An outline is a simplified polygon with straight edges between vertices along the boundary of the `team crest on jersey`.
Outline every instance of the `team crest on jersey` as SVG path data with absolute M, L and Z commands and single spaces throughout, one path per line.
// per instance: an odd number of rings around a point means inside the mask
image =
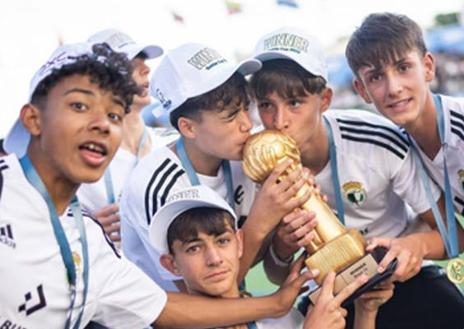
M 72 254 L 73 261 L 75 265 L 76 271 L 78 273 L 80 273 L 81 269 L 81 258 L 79 254 L 77 252 L 73 251 Z
M 342 188 L 343 192 L 344 195 L 347 200 L 354 205 L 359 206 L 360 206 L 364 203 L 367 198 L 367 194 L 365 190 L 360 182 L 350 182 L 343 184 Z
M 464 169 L 460 169 L 458 172 L 459 181 L 460 181 L 462 189 L 464 190 Z

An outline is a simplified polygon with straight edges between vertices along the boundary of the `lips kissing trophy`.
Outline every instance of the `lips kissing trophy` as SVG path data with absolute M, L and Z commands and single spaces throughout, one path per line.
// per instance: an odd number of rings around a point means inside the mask
M 314 279 L 320 286 L 327 274 L 331 271 L 337 272 L 335 283 L 334 293 L 338 293 L 341 289 L 363 273 L 367 273 L 370 279 L 364 286 L 358 289 L 356 296 L 381 281 L 377 273 L 378 260 L 381 256 L 365 253 L 366 242 L 362 235 L 355 229 L 348 229 L 342 225 L 328 204 L 322 199 L 318 193 L 312 193 L 310 197 L 300 208 L 315 212 L 318 223 L 314 230 L 315 237 L 305 248 L 310 256 L 305 261 L 306 266 L 311 269 L 318 269 L 321 273 Z M 244 171 L 254 182 L 263 182 L 277 165 L 289 158 L 293 160 L 292 164 L 282 176 L 285 176 L 302 166 L 299 149 L 293 139 L 277 130 L 265 130 L 250 137 L 245 146 L 243 156 L 243 165 Z M 312 192 L 313 187 L 306 183 L 295 195 L 300 196 L 306 193 L 308 189 Z M 309 294 L 310 300 L 314 303 L 318 296 L 319 289 Z

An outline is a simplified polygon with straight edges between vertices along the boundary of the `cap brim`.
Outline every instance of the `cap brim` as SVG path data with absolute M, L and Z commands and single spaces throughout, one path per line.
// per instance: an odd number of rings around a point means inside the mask
M 163 207 L 155 214 L 149 227 L 149 238 L 152 245 L 160 254 L 165 254 L 169 253 L 169 248 L 167 244 L 167 234 L 170 224 L 182 213 L 190 209 L 201 207 L 209 207 L 227 210 L 233 216 L 236 222 L 236 216 L 232 210 L 221 207 L 214 203 L 203 200 L 198 200 L 186 199 L 184 200 L 179 200 L 172 204 L 167 204 Z
M 4 141 L 3 146 L 4 150 L 8 153 L 15 153 L 19 159 L 26 154 L 28 145 L 30 140 L 30 134 L 24 126 L 19 118 L 18 118 L 12 128 L 7 135 Z
M 142 52 L 146 55 L 148 59 L 153 59 L 158 57 L 162 55 L 164 51 L 161 47 L 154 45 L 149 45 L 144 47 L 142 46 L 137 46 L 130 48 L 132 49 L 127 49 L 126 53 L 131 60 L 136 57 L 136 56 Z
M 261 69 L 262 65 L 262 64 L 259 60 L 255 59 L 248 59 L 239 63 L 235 71 L 237 71 L 243 75 L 245 76 L 256 72 Z

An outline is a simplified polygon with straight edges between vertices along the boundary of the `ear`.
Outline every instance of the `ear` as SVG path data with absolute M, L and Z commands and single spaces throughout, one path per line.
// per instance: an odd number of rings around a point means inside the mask
M 175 262 L 174 257 L 170 254 L 164 254 L 160 256 L 160 262 L 163 267 L 172 273 L 178 276 L 181 276 L 181 274 Z
M 332 97 L 333 95 L 333 91 L 331 88 L 327 87 L 322 92 L 321 97 L 322 95 L 322 100 L 320 112 L 322 113 L 326 111 L 330 106 Z
M 353 86 L 356 91 L 366 103 L 371 104 L 372 102 L 372 101 L 366 90 L 363 82 L 356 77 L 355 77 L 352 82 Z
M 194 139 L 196 135 L 195 133 L 196 131 L 195 127 L 196 122 L 193 120 L 189 118 L 184 117 L 180 117 L 178 120 L 178 127 L 181 134 L 183 136 L 188 139 Z
M 20 114 L 20 119 L 24 126 L 29 132 L 33 136 L 38 136 L 41 134 L 42 126 L 42 111 L 35 106 L 31 104 L 27 104 L 22 107 Z
M 435 60 L 432 54 L 428 52 L 427 52 L 424 57 L 423 59 L 425 74 L 425 78 L 427 82 L 428 82 L 432 81 L 435 77 L 435 71 L 436 69 Z
M 238 229 L 235 234 L 236 235 L 237 243 L 238 253 L 238 257 L 240 260 L 243 254 L 243 231 L 240 229 Z

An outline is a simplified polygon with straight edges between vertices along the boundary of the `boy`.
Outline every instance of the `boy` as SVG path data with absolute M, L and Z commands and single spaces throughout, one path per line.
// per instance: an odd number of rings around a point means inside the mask
M 180 188 L 201 184 L 207 185 L 216 191 L 234 207 L 243 224 L 245 253 L 241 260 L 241 280 L 253 262 L 263 240 L 276 225 L 281 218 L 307 199 L 308 195 L 297 198 L 291 198 L 307 178 L 302 171 L 296 172 L 278 185 L 276 179 L 289 163 L 281 164 L 268 179 L 255 199 L 255 186 L 243 173 L 240 161 L 243 147 L 250 134 L 252 126 L 247 110 L 249 102 L 245 75 L 257 71 L 261 66 L 259 61 L 249 60 L 234 66 L 216 51 L 201 44 L 187 43 L 167 53 L 152 76 L 151 87 L 152 94 L 159 99 L 165 110 L 170 113 L 170 120 L 181 136 L 175 144 L 160 148 L 141 160 L 133 172 L 123 192 L 121 200 L 122 232 L 122 246 L 124 254 L 143 269 L 154 280 L 168 290 L 183 288 L 181 278 L 172 275 L 159 264 L 159 255 L 149 242 L 148 229 L 152 217 L 165 202 L 169 195 Z M 306 214 L 301 226 L 312 228 L 314 223 L 310 214 Z
M 251 87 L 256 99 L 260 116 L 266 128 L 278 129 L 294 138 L 301 152 L 303 166 L 308 167 L 315 175 L 316 181 L 327 195 L 330 205 L 337 210 L 339 217 L 347 226 L 356 228 L 368 238 L 383 237 L 384 244 L 389 250 L 379 266 L 379 271 L 383 271 L 391 260 L 398 258 L 398 265 L 392 279 L 401 282 L 395 287 L 396 292 L 392 300 L 379 310 L 378 327 L 390 325 L 394 328 L 412 327 L 402 312 L 406 312 L 412 322 L 417 321 L 418 315 L 410 316 L 409 308 L 400 303 L 421 304 L 426 298 L 407 291 L 405 299 L 401 293 L 405 287 L 423 287 L 420 291 L 434 291 L 449 308 L 433 314 L 444 327 L 452 328 L 462 322 L 448 316 L 448 310 L 454 307 L 457 318 L 462 317 L 463 300 L 453 285 L 441 275 L 438 267 L 432 266 L 421 268 L 423 258 L 436 259 L 445 257 L 443 242 L 438 231 L 408 143 L 399 130 L 387 120 L 364 111 L 326 111 L 330 105 L 332 90 L 327 87 L 327 68 L 321 47 L 316 39 L 299 30 L 284 28 L 262 37 L 256 46 L 255 57 L 263 61 L 263 68 L 252 76 Z M 293 228 L 286 224 L 274 241 L 281 258 L 296 250 L 286 237 Z M 434 202 L 440 198 L 440 190 L 430 182 Z M 408 209 L 408 204 L 418 216 L 414 218 Z M 378 243 L 370 243 L 367 250 L 372 250 Z
M 441 95 L 434 95 L 430 89 L 430 82 L 435 78 L 435 62 L 432 54 L 428 52 L 419 26 L 406 16 L 388 13 L 370 14 L 351 37 L 346 49 L 346 55 L 350 66 L 355 75 L 354 88 L 367 103 L 373 103 L 380 113 L 404 129 L 432 179 L 445 191 L 446 201 L 450 211 L 454 203 L 455 209 L 464 214 L 464 158 L 462 154 L 464 147 L 464 103 L 462 99 Z M 458 252 L 456 242 L 451 253 L 450 257 L 456 257 Z M 450 225 L 455 225 L 453 213 L 449 213 Z
M 2 284 L 0 291 L 0 328 L 84 328 L 91 320 L 111 328 L 142 328 L 153 322 L 158 327 L 190 327 L 223 325 L 286 313 L 293 303 L 302 283 L 309 275 L 302 275 L 274 296 L 250 300 L 220 301 L 177 294 L 166 294 L 135 266 L 115 253 L 98 224 L 81 209 L 75 195 L 80 183 L 96 181 L 100 178 L 120 144 L 123 120 L 137 88 L 131 77 L 131 66 L 125 56 L 114 52 L 105 45 L 76 44 L 59 47 L 32 79 L 28 103 L 22 107 L 20 116 L 5 140 L 11 155 L 0 158 L 0 229 L 2 236 L 0 243 L 0 280 Z M 19 160 L 15 152 L 24 155 Z M 225 306 L 229 310 L 222 315 Z M 185 309 L 191 310 L 191 314 L 185 313 Z
M 162 55 L 163 51 L 159 46 L 153 45 L 140 46 L 129 36 L 115 29 L 107 29 L 92 35 L 87 41 L 92 44 L 106 43 L 115 51 L 125 53 L 132 64 L 133 70 L 132 77 L 140 89 L 139 93 L 135 95 L 131 107 L 130 112 L 125 118 L 123 125 L 123 136 L 121 145 L 103 177 L 97 182 L 90 184 L 83 184 L 78 191 L 78 196 L 82 206 L 92 214 L 103 226 L 110 239 L 115 242 L 120 242 L 120 230 L 119 199 L 122 188 L 131 171 L 141 157 L 147 154 L 153 149 L 162 145 L 166 142 L 162 137 L 158 128 L 158 135 L 154 135 L 154 129 L 146 129 L 141 115 L 142 109 L 150 103 L 149 84 L 149 77 L 150 69 L 145 60 L 157 58 Z
M 247 297 L 239 291 L 237 279 L 239 272 L 240 258 L 243 252 L 243 234 L 237 227 L 237 220 L 233 211 L 224 199 L 208 187 L 202 185 L 183 189 L 171 195 L 170 199 L 156 214 L 153 218 L 149 234 L 153 245 L 161 254 L 160 261 L 163 266 L 171 272 L 177 275 L 182 276 L 190 294 L 209 296 L 219 298 L 228 298 Z M 323 284 L 323 292 L 314 309 L 308 314 L 305 327 L 312 329 L 322 328 L 327 329 L 340 327 L 344 329 L 344 310 L 340 308 L 340 302 L 353 290 L 351 285 L 334 298 L 330 291 L 333 287 L 333 274 Z M 303 316 L 293 308 L 289 313 L 282 318 L 261 320 L 246 324 L 249 328 L 303 328 Z M 365 318 L 359 321 L 360 328 L 374 328 L 375 318 L 368 315 L 375 314 L 375 307 L 370 308 L 364 307 L 369 312 L 364 313 Z M 375 292 L 375 298 L 381 298 L 384 303 L 392 293 L 391 286 L 389 291 Z

